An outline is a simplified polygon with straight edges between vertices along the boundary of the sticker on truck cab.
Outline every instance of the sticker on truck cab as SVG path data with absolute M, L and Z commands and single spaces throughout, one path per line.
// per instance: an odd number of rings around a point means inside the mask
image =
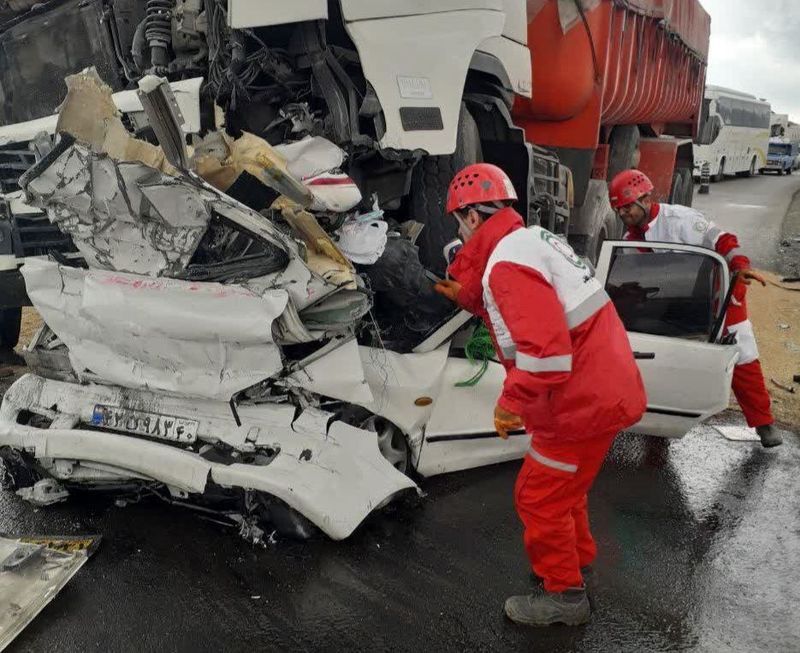
M 430 79 L 425 77 L 397 76 L 397 79 L 400 95 L 403 99 L 433 99 L 433 94 L 432 87 Z

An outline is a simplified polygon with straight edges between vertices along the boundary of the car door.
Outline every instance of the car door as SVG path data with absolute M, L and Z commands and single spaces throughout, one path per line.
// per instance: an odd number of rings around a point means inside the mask
M 428 476 L 502 462 L 521 458 L 531 442 L 524 431 L 514 432 L 506 441 L 498 437 L 494 429 L 494 409 L 505 379 L 505 368 L 496 360 L 489 360 L 484 372 L 480 375 L 481 364 L 470 360 L 466 354 L 467 343 L 473 336 L 480 321 L 463 312 L 452 321 L 452 329 L 444 328 L 433 338 L 416 348 L 415 352 L 425 352 L 438 345 L 442 338 L 450 338 L 450 351 L 432 413 L 425 427 L 424 437 L 417 467 L 418 473 Z M 473 379 L 473 384 L 464 383 Z
M 625 241 L 608 241 L 603 244 L 596 275 L 611 297 L 625 326 L 642 375 L 648 396 L 647 411 L 643 419 L 629 430 L 640 433 L 668 437 L 681 437 L 698 423 L 728 407 L 732 374 L 739 355 L 735 344 L 722 344 L 721 337 L 730 279 L 726 261 L 712 250 L 692 246 L 664 243 L 633 243 Z

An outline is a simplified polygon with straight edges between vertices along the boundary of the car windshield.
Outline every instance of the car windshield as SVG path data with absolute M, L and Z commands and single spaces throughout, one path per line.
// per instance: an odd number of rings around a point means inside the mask
M 769 149 L 769 154 L 781 156 L 790 155 L 791 153 L 791 144 L 770 144 Z

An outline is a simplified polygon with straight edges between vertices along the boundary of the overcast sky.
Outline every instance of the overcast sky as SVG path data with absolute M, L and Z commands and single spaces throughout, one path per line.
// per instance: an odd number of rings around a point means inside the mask
M 793 121 L 800 122 L 800 0 L 700 0 L 711 17 L 711 41 L 707 79 L 708 83 L 725 86 L 767 99 L 776 113 L 788 113 Z

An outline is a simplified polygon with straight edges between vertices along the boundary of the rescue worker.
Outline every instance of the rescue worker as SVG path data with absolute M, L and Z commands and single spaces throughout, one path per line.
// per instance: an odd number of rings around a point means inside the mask
M 491 333 L 498 356 L 506 368 L 506 379 L 494 413 L 496 432 L 505 439 L 510 431 L 524 429 L 533 436 L 514 489 L 515 505 L 524 527 L 524 545 L 539 584 L 533 594 L 510 597 L 505 604 L 506 615 L 516 623 L 539 626 L 562 623 L 576 625 L 590 620 L 590 608 L 581 569 L 592 564 L 597 549 L 589 528 L 587 494 L 617 433 L 639 421 L 646 408 L 645 390 L 623 326 L 608 296 L 589 269 L 560 238 L 540 227 L 525 228 L 523 219 L 510 205 L 518 197 L 508 176 L 496 166 L 476 163 L 457 173 L 448 190 L 447 212 L 456 218 L 464 244 L 448 269 L 449 280 L 438 282 L 436 289 L 466 310 L 482 317 Z
M 736 334 L 740 357 L 733 374 L 732 389 L 750 427 L 755 428 L 763 447 L 773 447 L 782 444 L 782 437 L 774 426 L 771 404 L 761 368 L 753 327 L 747 316 L 746 299 L 746 288 L 754 280 L 766 286 L 764 278 L 750 268 L 750 261 L 741 251 L 737 237 L 719 228 L 698 211 L 689 207 L 654 202 L 651 195 L 655 186 L 644 173 L 633 169 L 620 172 L 608 185 L 611 205 L 627 228 L 626 240 L 677 243 L 699 246 L 714 250 L 727 260 L 731 272 L 737 275 L 730 305 L 727 312 L 725 324 L 726 332 Z

